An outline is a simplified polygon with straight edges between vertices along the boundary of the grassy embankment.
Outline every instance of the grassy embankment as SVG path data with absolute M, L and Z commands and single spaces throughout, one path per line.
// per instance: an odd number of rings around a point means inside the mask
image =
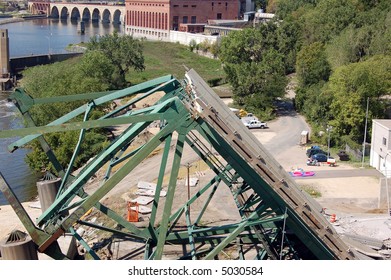
M 220 79 L 224 82 L 225 76 L 220 60 L 204 57 L 190 51 L 187 46 L 176 43 L 160 42 L 144 41 L 143 44 L 144 48 L 145 70 L 142 72 L 131 71 L 128 76 L 130 81 L 135 84 L 153 79 L 165 75 L 171 74 L 180 81 L 184 78 L 185 71 L 185 67 L 192 68 L 206 81 L 216 80 Z M 216 94 L 221 94 L 225 91 L 219 87 L 215 87 Z
M 224 84 L 225 76 L 221 61 L 217 59 L 211 59 L 191 52 L 187 46 L 176 43 L 149 41 L 142 41 L 145 64 L 145 70 L 141 72 L 137 72 L 132 70 L 128 73 L 127 78 L 133 85 L 159 77 L 171 74 L 180 81 L 184 78 L 185 70 L 185 66 L 188 68 L 193 68 L 205 81 L 209 83 L 212 81 L 220 85 L 216 86 L 213 86 L 214 91 L 221 97 L 231 97 L 231 92 L 228 84 Z M 86 43 L 82 43 L 75 45 L 71 44 L 66 48 L 70 50 L 76 46 L 81 47 L 86 47 Z

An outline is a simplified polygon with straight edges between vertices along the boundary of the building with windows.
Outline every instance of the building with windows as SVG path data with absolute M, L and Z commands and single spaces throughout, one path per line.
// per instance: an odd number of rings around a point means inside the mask
M 370 166 L 375 168 L 381 172 L 387 177 L 391 177 L 391 119 L 374 119 L 372 122 L 371 150 L 370 157 Z
M 250 1 L 242 2 L 238 0 L 227 0 L 223 1 L 209 0 L 136 0 L 126 0 L 126 15 L 125 32 L 137 38 L 144 37 L 148 39 L 153 39 L 157 40 L 170 41 L 170 31 L 180 31 L 194 33 L 199 33 L 203 31 L 203 26 L 208 24 L 208 20 L 236 20 L 241 17 L 240 13 L 242 5 Z

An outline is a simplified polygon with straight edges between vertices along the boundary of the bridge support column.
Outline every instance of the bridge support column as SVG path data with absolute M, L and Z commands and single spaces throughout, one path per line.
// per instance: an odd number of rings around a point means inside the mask
M 25 233 L 18 230 L 11 232 L 11 233 L 7 239 L 3 241 L 0 245 L 1 256 L 3 260 L 38 260 L 38 255 L 37 251 L 36 246 L 29 235 Z

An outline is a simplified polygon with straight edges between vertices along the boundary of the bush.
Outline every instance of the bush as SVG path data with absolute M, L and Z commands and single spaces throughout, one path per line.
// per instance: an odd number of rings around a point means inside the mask
M 192 53 L 196 48 L 197 50 L 197 44 L 195 40 L 193 39 L 192 39 L 189 44 L 189 49 Z
M 209 86 L 214 87 L 219 85 L 224 84 L 224 82 L 223 78 L 214 78 L 207 80 L 207 84 L 208 82 Z
M 210 44 L 209 40 L 206 40 L 198 44 L 198 48 L 202 51 L 206 53 L 207 52 L 209 51 L 211 47 L 211 42 Z
M 358 150 L 362 149 L 362 144 L 360 144 L 353 140 L 351 136 L 349 135 L 346 135 L 342 136 L 338 144 L 339 144 L 339 147 L 344 148 L 346 145 L 347 144 L 351 149 Z

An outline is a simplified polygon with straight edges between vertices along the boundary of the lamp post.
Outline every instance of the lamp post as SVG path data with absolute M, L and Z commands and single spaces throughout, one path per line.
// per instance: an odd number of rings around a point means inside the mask
M 328 159 L 330 156 L 330 134 L 333 127 L 329 125 L 328 124 L 326 130 L 328 133 Z
M 387 156 L 390 155 L 390 152 L 387 152 L 385 158 L 384 164 L 385 170 L 386 189 L 387 203 L 387 211 L 388 211 L 387 213 L 390 217 L 391 215 L 390 208 L 389 193 L 388 186 L 388 182 L 387 165 Z

